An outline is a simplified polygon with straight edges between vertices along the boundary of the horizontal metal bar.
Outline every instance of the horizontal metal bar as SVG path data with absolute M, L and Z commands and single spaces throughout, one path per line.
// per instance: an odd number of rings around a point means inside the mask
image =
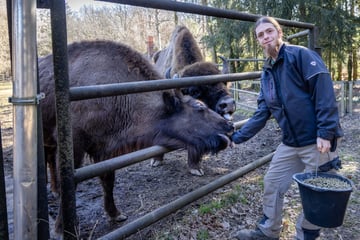
M 134 152 L 127 154 L 122 155 L 118 157 L 107 160 L 97 163 L 82 167 L 75 170 L 74 177 L 76 183 L 101 175 L 109 171 L 118 169 L 137 163 L 150 158 L 170 151 L 164 147 L 158 146 L 154 146 L 147 148 Z
M 159 208 L 119 228 L 114 231 L 107 234 L 99 238 L 101 240 L 123 239 L 131 235 L 165 217 L 185 206 L 214 191 L 221 187 L 226 185 L 262 165 L 270 161 L 275 152 L 273 152 L 247 165 L 236 170 L 213 181 L 208 184 L 197 189 L 179 198 L 174 201 L 162 206 Z
M 266 61 L 266 59 L 250 58 L 230 58 L 226 60 L 229 61 L 238 61 L 253 62 L 260 62 L 258 61 L 262 62 Z
M 250 106 L 247 104 L 243 104 L 239 103 L 238 102 L 237 107 L 251 111 L 253 111 L 257 110 L 257 107 L 255 106 Z
M 258 96 L 259 94 L 259 92 L 256 92 L 245 90 L 232 88 L 231 90 L 236 91 L 241 93 L 250 94 L 248 95 Z
M 100 1 L 116 3 L 125 4 L 135 6 L 166 10 L 183 12 L 215 17 L 231 19 L 256 22 L 255 21 L 262 16 L 260 15 L 245 13 L 233 10 L 215 8 L 196 4 L 180 2 L 175 1 L 155 0 L 100 0 Z M 276 19 L 281 25 L 308 29 L 312 29 L 316 26 L 314 24 L 294 21 L 276 18 Z
M 86 99 L 102 97 L 106 97 L 125 94 L 144 92 L 176 88 L 194 85 L 209 84 L 220 82 L 226 82 L 246 80 L 258 78 L 261 76 L 261 72 L 259 71 L 257 72 L 249 72 L 228 74 L 224 74 L 204 76 L 190 77 L 174 79 L 166 79 L 152 80 L 131 82 L 108 84 L 87 86 L 75 87 L 70 88 L 70 97 L 71 101 L 83 100 Z
M 310 31 L 309 30 L 306 30 L 299 32 L 291 35 L 286 38 L 288 41 L 294 38 L 296 38 L 304 36 L 308 36 L 310 33 Z

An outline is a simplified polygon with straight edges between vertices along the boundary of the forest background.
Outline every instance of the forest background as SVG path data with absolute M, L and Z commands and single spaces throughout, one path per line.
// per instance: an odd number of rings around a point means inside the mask
M 149 56 L 154 52 L 165 47 L 169 40 L 171 33 L 176 25 L 185 25 L 191 30 L 201 45 L 203 53 L 207 60 L 218 61 L 216 56 L 221 55 L 231 59 L 260 59 L 264 57 L 253 36 L 253 23 L 249 22 L 211 17 L 161 10 L 136 7 L 126 5 L 93 1 L 66 0 L 68 43 L 84 40 L 104 39 L 122 42 Z M 360 0 L 261 0 L 257 1 L 247 0 L 183 0 L 190 3 L 260 15 L 267 15 L 279 18 L 315 24 L 318 28 L 319 34 L 317 46 L 321 48 L 322 56 L 331 72 L 333 80 L 359 80 L 360 34 Z M 6 0 L 0 0 L 0 75 L 11 76 Z M 50 20 L 50 11 L 46 9 L 37 9 L 37 30 L 38 52 L 40 57 L 52 52 Z M 259 70 L 258 62 L 248 61 L 243 61 L 232 65 L 232 72 L 238 72 Z M 303 30 L 289 27 L 284 27 L 285 37 Z M 307 38 L 303 37 L 291 41 L 291 43 L 307 46 Z M 153 48 L 149 49 L 149 42 L 152 38 L 154 42 Z

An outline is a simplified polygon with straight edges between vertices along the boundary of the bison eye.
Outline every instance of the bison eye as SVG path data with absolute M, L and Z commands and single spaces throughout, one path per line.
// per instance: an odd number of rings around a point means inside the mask
M 200 88 L 196 87 L 191 87 L 189 88 L 188 89 L 188 94 L 194 98 L 198 98 L 202 95 L 201 94 Z

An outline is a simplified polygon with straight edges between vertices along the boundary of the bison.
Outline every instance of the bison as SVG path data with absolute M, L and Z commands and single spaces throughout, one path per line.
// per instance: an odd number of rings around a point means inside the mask
M 212 75 L 224 73 L 228 73 L 228 65 L 225 60 L 222 73 L 218 68 L 217 64 L 204 61 L 199 47 L 195 39 L 189 30 L 189 29 L 184 26 L 177 26 L 173 32 L 168 47 L 156 53 L 153 58 L 156 66 L 167 78 L 178 77 L 186 77 Z M 214 84 L 207 84 L 187 87 L 182 89 L 182 92 L 193 97 L 203 101 L 205 103 L 212 109 L 221 115 L 228 119 L 230 119 L 236 108 L 234 100 L 229 92 L 227 83 L 221 82 Z
M 175 90 L 167 90 L 92 99 L 71 102 L 71 120 L 73 139 L 74 167 L 78 169 L 82 164 L 85 153 L 95 163 L 137 150 L 154 145 L 160 145 L 170 149 L 187 149 L 189 166 L 195 166 L 204 154 L 216 153 L 226 148 L 230 144 L 229 136 L 234 128 L 232 123 L 210 109 L 202 102 Z M 79 86 L 161 79 L 161 74 L 154 68 L 153 64 L 136 51 L 125 45 L 109 41 L 85 41 L 68 45 L 69 78 L 70 87 Z M 56 176 L 55 169 L 57 142 L 54 82 L 52 55 L 39 59 L 39 76 L 41 92 L 45 93 L 46 97 L 41 103 L 45 152 L 46 161 L 50 164 L 49 168 L 52 176 Z M 112 171 L 100 176 L 104 194 L 104 209 L 111 219 L 125 218 L 114 204 L 113 192 L 115 173 Z M 51 178 L 53 189 L 57 189 L 56 177 Z
M 189 29 L 184 26 L 177 26 L 173 32 L 169 44 L 166 48 L 155 53 L 153 59 L 157 68 L 163 73 L 165 77 L 170 78 L 187 77 L 222 74 L 215 63 L 204 61 L 199 47 L 194 37 L 189 30 Z M 207 106 L 221 115 L 228 120 L 232 120 L 232 115 L 235 111 L 236 105 L 234 100 L 229 92 L 227 83 L 219 82 L 220 83 L 197 85 L 182 88 L 182 92 L 204 102 Z M 195 175 L 202 176 L 204 173 L 199 165 L 194 168 L 190 168 L 190 172 Z M 156 166 L 161 164 L 163 159 L 163 155 L 153 158 L 151 165 Z M 226 61 L 224 61 L 222 73 L 228 73 L 228 66 Z

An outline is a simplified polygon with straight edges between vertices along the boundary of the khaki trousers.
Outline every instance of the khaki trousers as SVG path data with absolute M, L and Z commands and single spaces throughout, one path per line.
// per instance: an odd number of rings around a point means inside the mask
M 263 213 L 269 218 L 264 222 L 257 225 L 264 234 L 270 237 L 279 237 L 282 226 L 284 195 L 290 187 L 293 182 L 292 175 L 303 171 L 308 172 L 315 171 L 316 168 L 338 156 L 336 151 L 328 153 L 322 154 L 317 150 L 316 144 L 303 147 L 290 147 L 283 144 L 280 144 L 277 148 L 264 179 Z M 320 227 L 312 224 L 305 219 L 303 213 L 301 213 L 298 218 L 296 226 L 297 233 L 296 237 L 300 240 L 304 240 L 302 228 L 313 230 L 320 229 Z

